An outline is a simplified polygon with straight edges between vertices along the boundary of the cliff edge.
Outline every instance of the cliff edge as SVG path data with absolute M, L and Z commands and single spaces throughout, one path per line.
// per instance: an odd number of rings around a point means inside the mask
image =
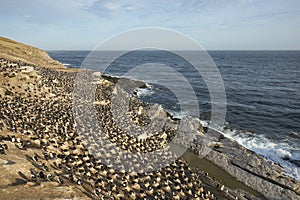
M 22 43 L 17 42 L 13 40 L 3 37 L 0 36 L 0 58 L 3 58 L 8 59 L 14 61 L 19 61 L 24 62 L 30 64 L 43 66 L 49 68 L 57 69 L 61 69 L 65 68 L 62 64 L 57 61 L 53 60 L 46 52 L 35 47 L 30 46 Z

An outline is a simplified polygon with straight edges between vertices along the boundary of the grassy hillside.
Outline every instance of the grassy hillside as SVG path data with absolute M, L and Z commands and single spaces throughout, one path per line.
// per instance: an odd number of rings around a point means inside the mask
M 6 38 L 0 36 L 0 58 L 3 58 L 8 59 L 14 61 L 21 61 L 30 64 L 38 65 L 51 68 L 55 68 L 60 69 L 65 67 L 62 64 L 57 61 L 53 60 L 46 52 L 35 47 L 30 46 L 22 43 L 17 42 L 13 40 Z

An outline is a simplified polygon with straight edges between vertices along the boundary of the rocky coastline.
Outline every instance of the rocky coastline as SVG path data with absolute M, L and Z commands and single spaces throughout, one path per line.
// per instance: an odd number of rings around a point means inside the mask
M 74 103 L 74 83 L 78 71 L 73 69 L 67 69 L 62 65 L 48 57 L 46 53 L 35 48 L 6 39 L 0 38 L 1 43 L 0 50 L 0 93 L 1 97 L 0 120 L 0 198 L 7 199 L 154 199 L 300 199 L 300 183 L 291 177 L 284 174 L 281 166 L 266 159 L 243 147 L 236 142 L 224 137 L 221 133 L 214 131 L 208 134 L 206 128 L 201 125 L 200 120 L 193 118 L 182 119 L 187 121 L 188 129 L 198 132 L 192 143 L 185 143 L 183 139 L 176 140 L 176 144 L 190 149 L 193 154 L 206 160 L 206 165 L 216 166 L 235 179 L 256 192 L 238 187 L 234 188 L 228 187 L 225 180 L 220 180 L 213 174 L 191 167 L 184 157 L 179 158 L 170 163 L 162 163 L 163 167 L 157 170 L 141 171 L 138 165 L 132 165 L 133 159 L 139 164 L 137 158 L 132 158 L 128 164 L 128 154 L 119 156 L 119 152 L 103 141 L 101 144 L 107 147 L 105 152 L 96 152 L 100 147 L 88 136 L 78 135 L 78 131 L 72 111 Z M 133 152 L 137 155 L 163 148 L 174 136 L 181 120 L 174 120 L 170 114 L 165 111 L 158 105 L 153 105 L 142 101 L 136 98 L 133 93 L 134 89 L 138 87 L 146 87 L 144 83 L 125 79 L 121 80 L 123 87 L 118 91 L 114 91 L 114 87 L 120 80 L 114 77 L 87 72 L 98 81 L 92 87 L 96 87 L 96 98 L 92 105 L 98 113 L 107 140 L 118 145 L 121 150 Z M 159 121 L 165 120 L 166 126 L 163 133 L 158 131 L 154 134 L 144 134 L 143 129 L 127 127 L 125 122 L 123 129 L 137 134 L 135 136 L 124 133 L 116 127 L 110 101 L 113 92 L 121 93 L 131 104 L 127 114 L 138 125 L 143 126 L 148 124 L 150 117 L 146 111 L 151 107 L 155 119 Z M 171 159 L 173 155 L 163 151 L 158 155 L 165 160 Z M 209 136 L 214 138 L 208 146 L 203 146 L 203 140 Z M 124 166 L 138 166 L 128 171 L 124 170 Z M 122 167 L 118 171 L 112 167 L 121 163 Z M 207 154 L 203 155 L 203 148 L 208 148 Z M 89 123 L 89 119 L 83 122 L 84 127 Z M 82 141 L 90 141 L 92 145 L 88 145 Z M 118 119 L 123 122 L 127 119 Z

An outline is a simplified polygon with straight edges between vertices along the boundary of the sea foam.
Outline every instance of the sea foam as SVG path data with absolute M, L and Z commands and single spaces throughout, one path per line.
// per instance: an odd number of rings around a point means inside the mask
M 264 135 L 256 134 L 249 132 L 245 132 L 239 131 L 235 129 L 229 129 L 225 127 L 220 130 L 219 128 L 217 131 L 220 131 L 224 136 L 233 140 L 237 142 L 241 145 L 254 152 L 267 158 L 268 159 L 277 163 L 284 167 L 284 172 L 294 177 L 295 179 L 300 180 L 300 168 L 294 164 L 289 161 L 293 160 L 300 160 L 299 150 L 295 149 L 286 143 L 282 142 L 280 143 L 276 142 L 276 143 L 271 140 L 273 139 L 266 138 Z

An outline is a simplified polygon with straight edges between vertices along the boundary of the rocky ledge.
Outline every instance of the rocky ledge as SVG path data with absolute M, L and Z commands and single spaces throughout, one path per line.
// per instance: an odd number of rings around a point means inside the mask
M 210 136 L 214 137 L 213 141 L 215 141 L 209 145 L 213 148 L 205 157 L 205 158 L 221 168 L 241 182 L 262 194 L 267 199 L 300 199 L 300 182 L 290 176 L 283 173 L 283 167 L 247 149 L 236 142 L 223 136 L 219 131 L 210 130 Z M 193 151 L 201 156 L 201 151 L 203 151 L 203 140 L 206 136 L 200 134 L 191 147 Z

